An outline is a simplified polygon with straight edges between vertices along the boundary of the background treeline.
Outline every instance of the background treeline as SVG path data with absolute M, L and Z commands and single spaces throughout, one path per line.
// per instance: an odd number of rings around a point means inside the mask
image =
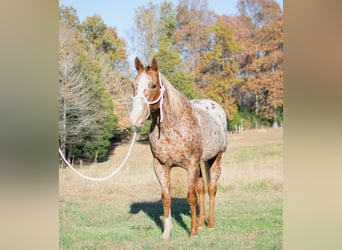
M 237 5 L 238 14 L 234 16 L 219 15 L 208 9 L 206 0 L 179 0 L 177 7 L 168 0 L 156 5 L 151 0 L 148 4 L 135 8 L 134 26 L 128 35 L 136 53 L 130 57 L 139 56 L 144 64 L 148 64 L 153 56 L 157 59 L 161 72 L 169 79 L 172 84 L 188 98 L 210 98 L 220 103 L 226 111 L 228 119 L 229 129 L 242 124 L 245 128 L 263 125 L 276 126 L 282 122 L 283 106 L 283 12 L 274 0 L 240 0 Z M 74 7 L 60 6 L 59 65 L 59 134 L 60 146 L 70 160 L 83 159 L 87 161 L 104 160 L 115 135 L 124 135 L 129 127 L 128 114 L 130 107 L 131 84 L 135 74 L 134 66 L 129 63 L 129 56 L 127 52 L 127 41 L 119 37 L 115 28 L 107 26 L 99 15 L 89 16 L 81 24 Z M 147 133 L 148 122 L 141 134 Z

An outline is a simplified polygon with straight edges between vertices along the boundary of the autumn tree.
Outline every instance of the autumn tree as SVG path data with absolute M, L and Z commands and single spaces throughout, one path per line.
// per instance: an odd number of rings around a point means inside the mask
M 232 91 L 234 86 L 240 82 L 238 75 L 239 68 L 234 56 L 239 50 L 238 44 L 234 41 L 232 29 L 223 22 L 222 18 L 219 18 L 216 23 L 207 29 L 206 28 L 207 35 L 210 39 L 208 45 L 208 49 L 203 51 L 201 54 L 202 59 L 197 66 L 197 78 L 201 81 L 201 85 L 203 89 L 203 95 L 217 101 L 226 111 L 228 119 L 232 120 L 237 110 L 237 106 Z
M 245 78 L 241 87 L 240 92 L 245 98 L 245 103 L 250 103 L 257 116 L 265 120 L 272 120 L 275 125 L 278 113 L 282 112 L 283 100 L 283 17 L 282 12 L 278 4 L 272 0 L 241 0 L 237 3 L 240 14 L 240 21 L 247 31 L 240 37 L 246 49 L 240 61 L 242 70 L 241 75 Z
M 200 54 L 202 50 L 207 48 L 207 38 L 204 32 L 212 23 L 213 21 L 207 6 L 207 0 L 180 0 L 177 9 L 177 16 L 176 29 L 173 35 L 173 40 L 174 40 L 181 57 L 183 61 L 187 66 L 187 68 L 192 75 L 195 82 L 198 86 L 199 83 L 196 78 L 196 74 L 195 72 L 197 65 L 201 60 L 201 56 Z
M 65 25 L 68 29 L 73 30 L 78 30 L 79 28 L 80 22 L 78 17 L 77 16 L 77 12 L 75 8 L 71 6 L 70 7 L 66 6 L 61 6 L 59 10 L 60 14 L 59 18 L 60 20 L 60 24 L 61 24 Z
M 102 55 L 108 56 L 110 60 L 114 63 L 117 61 L 124 60 L 126 51 L 125 48 L 125 44 L 124 40 L 119 38 L 115 29 L 107 26 L 99 15 L 96 15 L 85 18 L 87 19 L 82 23 L 81 28 L 82 32 L 89 44 L 94 46 L 98 56 Z

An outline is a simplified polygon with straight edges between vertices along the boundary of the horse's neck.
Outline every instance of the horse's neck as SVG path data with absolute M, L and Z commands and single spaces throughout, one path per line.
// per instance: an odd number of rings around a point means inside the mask
M 160 122 L 160 115 L 161 109 L 157 110 L 157 111 L 152 113 L 152 117 L 155 124 L 162 128 L 171 126 L 175 123 L 176 123 L 182 120 L 181 119 L 185 114 L 182 112 L 172 112 L 170 108 L 170 101 L 168 96 L 167 93 L 165 93 L 162 110 L 163 114 L 163 120 L 164 121 Z M 181 104 L 184 109 L 187 107 L 191 106 L 190 102 L 188 101 L 184 98 L 184 99 Z

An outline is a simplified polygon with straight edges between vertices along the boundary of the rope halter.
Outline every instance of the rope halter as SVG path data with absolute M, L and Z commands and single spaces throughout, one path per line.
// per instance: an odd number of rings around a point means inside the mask
M 155 100 L 151 101 L 148 101 L 144 94 L 138 94 L 135 96 L 131 95 L 132 100 L 134 100 L 140 98 L 144 101 L 147 106 L 148 113 L 145 119 L 147 119 L 150 115 L 150 105 L 156 104 L 156 103 L 160 102 L 159 109 L 160 107 L 160 122 L 164 121 L 163 120 L 163 112 L 162 108 L 164 97 L 165 88 L 161 80 L 161 75 L 159 71 L 158 72 L 159 81 L 160 87 L 160 93 L 159 97 Z

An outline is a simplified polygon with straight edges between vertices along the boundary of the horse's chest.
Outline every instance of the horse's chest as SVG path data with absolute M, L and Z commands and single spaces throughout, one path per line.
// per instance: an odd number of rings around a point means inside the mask
M 150 133 L 150 143 L 152 154 L 162 163 L 170 166 L 177 165 L 183 167 L 187 167 L 188 161 L 194 158 L 199 158 L 202 152 L 201 137 L 197 127 L 193 131 L 185 127 L 179 127 L 176 129 L 165 129 L 160 134 L 158 129 L 155 130 Z

